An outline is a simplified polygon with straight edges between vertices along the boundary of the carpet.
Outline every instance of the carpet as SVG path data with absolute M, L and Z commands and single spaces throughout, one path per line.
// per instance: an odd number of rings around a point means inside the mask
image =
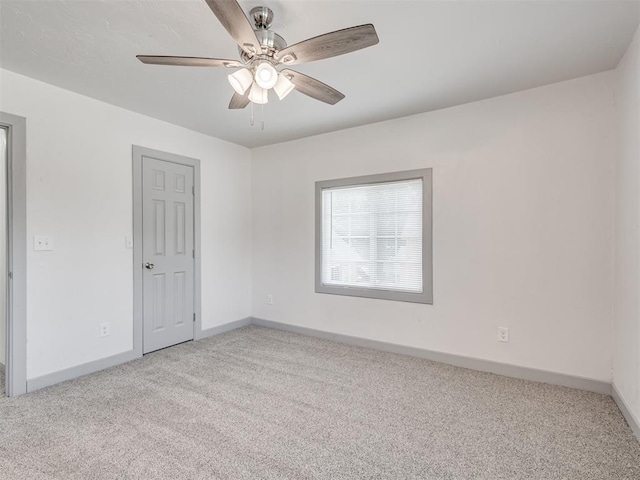
M 186 343 L 150 354 L 138 360 L 16 398 L 0 398 L 0 477 L 7 479 L 501 479 L 640 479 L 640 446 L 610 396 L 462 369 L 421 359 L 340 344 L 286 332 L 251 326 L 206 339 Z

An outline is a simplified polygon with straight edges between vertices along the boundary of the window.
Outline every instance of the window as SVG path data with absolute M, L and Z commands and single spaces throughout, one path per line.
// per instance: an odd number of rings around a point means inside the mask
M 316 292 L 432 304 L 431 243 L 431 168 L 394 173 L 316 182 Z

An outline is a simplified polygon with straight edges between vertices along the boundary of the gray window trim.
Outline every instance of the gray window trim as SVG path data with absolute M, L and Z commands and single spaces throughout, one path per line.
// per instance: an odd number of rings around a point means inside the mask
M 196 316 L 194 324 L 194 341 L 206 336 L 202 330 L 201 297 L 201 179 L 200 160 L 138 146 L 132 145 L 133 165 L 133 228 L 134 250 L 133 254 L 134 268 L 133 284 L 134 290 L 134 313 L 133 346 L 137 356 L 143 356 L 143 306 L 142 297 L 143 285 L 142 267 L 143 260 L 142 241 L 142 157 L 148 157 L 178 164 L 194 167 L 194 258 L 194 311 Z
M 5 390 L 7 396 L 17 396 L 27 392 L 27 382 L 26 347 L 27 343 L 26 328 L 26 252 L 27 245 L 26 234 L 26 118 L 0 112 L 0 127 L 8 129 L 7 185 L 7 264 L 8 282 L 6 320 Z
M 419 303 L 428 304 L 433 304 L 432 251 L 432 168 L 427 168 L 407 171 L 362 176 L 315 182 L 315 292 L 320 293 Z M 416 179 L 422 178 L 423 183 L 423 266 L 423 293 L 396 292 L 383 290 L 332 286 L 323 285 L 321 276 L 322 258 L 322 189 L 390 182 Z

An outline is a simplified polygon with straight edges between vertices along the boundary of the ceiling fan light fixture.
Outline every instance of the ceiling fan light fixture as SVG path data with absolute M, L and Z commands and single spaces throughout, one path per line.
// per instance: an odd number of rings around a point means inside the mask
M 286 76 L 279 72 L 277 81 L 274 86 L 273 89 L 278 96 L 281 101 L 293 90 L 295 86 Z
M 281 36 L 270 29 L 274 13 L 267 7 L 255 7 L 251 11 L 255 26 L 251 24 L 238 0 L 206 0 L 206 4 L 238 46 L 241 60 L 223 59 L 219 58 L 157 55 L 137 55 L 138 60 L 145 64 L 202 67 L 225 67 L 239 70 L 228 76 L 228 80 L 235 92 L 229 104 L 229 109 L 235 110 L 244 108 L 251 103 L 253 120 L 253 103 L 263 105 L 267 103 L 269 90 L 273 89 L 280 99 L 284 99 L 294 88 L 305 95 L 330 105 L 334 105 L 345 98 L 344 94 L 314 78 L 286 68 L 279 73 L 282 64 L 287 65 L 306 63 L 342 55 L 375 45 L 380 42 L 373 24 L 364 24 L 338 30 L 313 37 L 289 46 Z
M 249 88 L 253 82 L 253 77 L 250 71 L 246 67 L 238 70 L 232 74 L 228 75 L 229 82 L 234 90 L 240 95 L 244 95 Z
M 258 104 L 266 104 L 268 101 L 268 90 L 261 87 L 256 83 L 253 83 L 248 97 L 251 102 Z
M 270 63 L 265 61 L 259 64 L 256 68 L 254 78 L 259 87 L 267 90 L 273 88 L 276 83 L 278 79 L 278 73 L 274 66 Z

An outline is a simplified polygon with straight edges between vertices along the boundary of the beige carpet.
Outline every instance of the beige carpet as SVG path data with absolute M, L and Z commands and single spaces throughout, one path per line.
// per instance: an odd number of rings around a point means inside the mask
M 8 479 L 234 479 L 415 479 L 640 479 L 640 447 L 611 398 L 597 394 L 481 373 L 413 358 L 343 345 L 289 333 L 252 326 L 219 336 L 166 349 L 130 363 L 17 398 L 0 399 L 0 477 Z

